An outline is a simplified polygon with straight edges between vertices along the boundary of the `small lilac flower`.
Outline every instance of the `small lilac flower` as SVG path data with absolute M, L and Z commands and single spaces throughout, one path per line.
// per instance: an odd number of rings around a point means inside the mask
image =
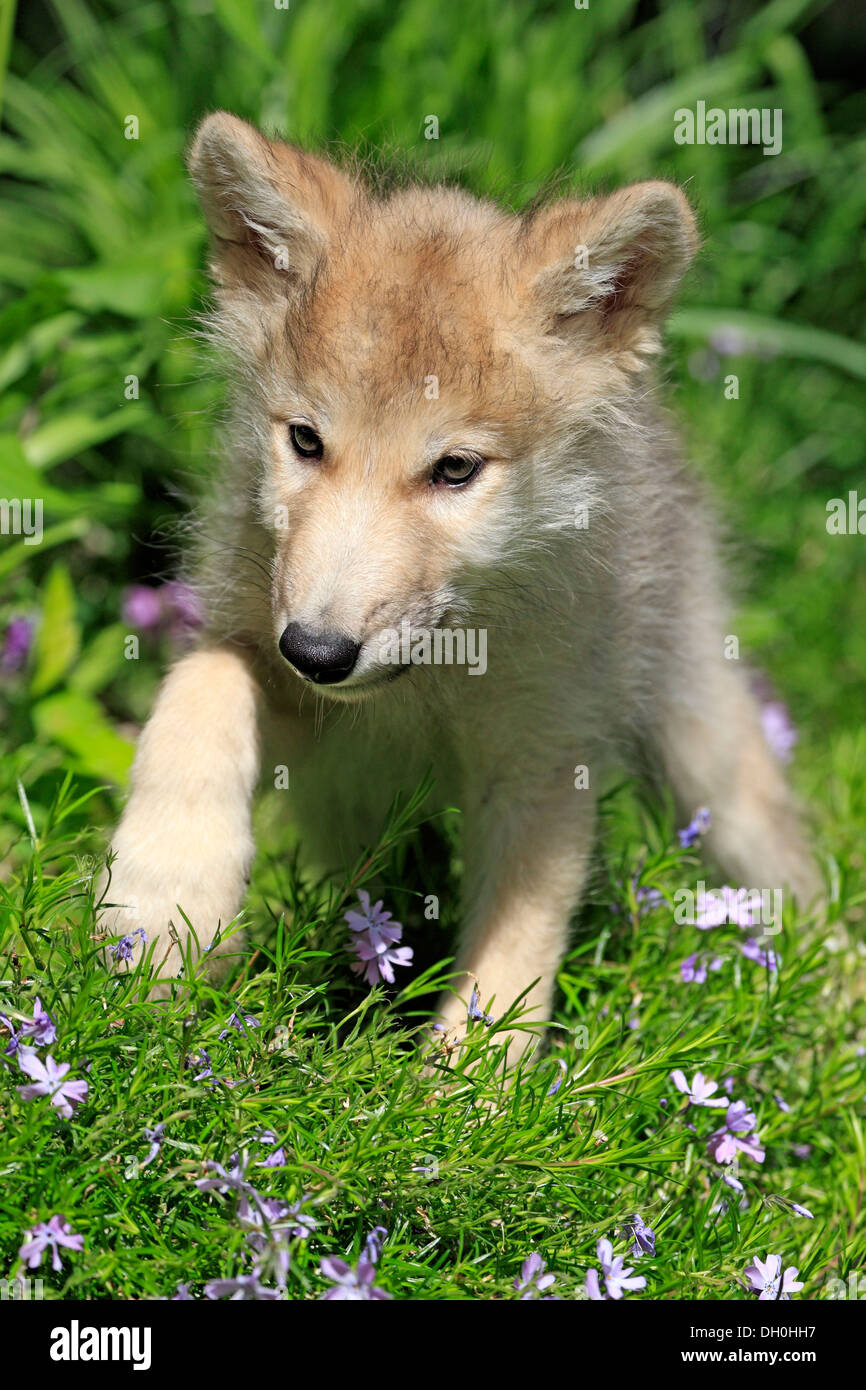
M 690 848 L 709 830 L 711 822 L 711 815 L 708 808 L 702 807 L 696 813 L 687 826 L 677 832 L 681 847 L 685 849 Z
M 757 964 L 771 973 L 777 971 L 781 964 L 781 959 L 775 951 L 763 949 L 756 938 L 749 938 L 740 948 L 743 956 Z
M 253 1015 L 242 1011 L 240 1014 L 232 1013 L 228 1021 L 228 1026 L 219 1033 L 218 1040 L 223 1041 L 231 1029 L 243 1034 L 260 1027 L 260 1021 Z
M 739 1193 L 743 1193 L 745 1189 L 741 1181 L 732 1174 L 723 1173 L 722 1180 L 726 1185 Z
M 761 894 L 757 892 L 749 894 L 745 889 L 736 889 L 724 884 L 720 890 L 707 893 L 704 897 L 704 904 L 696 914 L 695 925 L 703 931 L 727 924 L 736 925 L 746 929 L 755 925 L 756 914 L 760 913 L 762 906 Z
M 755 1133 L 748 1134 L 742 1137 L 723 1128 L 714 1132 L 707 1141 L 707 1154 L 716 1162 L 723 1165 L 732 1162 L 741 1151 L 758 1163 L 763 1163 L 766 1151 L 760 1146 L 759 1136 Z
M 632 1253 L 636 1258 L 644 1254 L 655 1255 L 655 1233 L 643 1220 L 640 1214 L 635 1213 L 627 1227 L 634 1239 Z
M 354 973 L 363 975 L 369 985 L 373 986 L 383 980 L 390 984 L 395 984 L 394 966 L 409 966 L 413 958 L 413 948 L 405 946 L 394 946 L 402 934 L 402 928 L 398 923 L 388 929 L 390 941 L 385 936 L 385 929 L 380 928 L 364 936 L 358 935 L 350 945 L 360 959 L 352 962 L 350 968 Z
M 141 585 L 132 585 L 126 589 L 123 599 L 122 613 L 124 621 L 132 626 L 145 631 L 155 629 L 160 625 L 163 615 L 163 603 L 160 590 L 149 586 Z
M 11 1057 L 15 1055 L 20 1044 L 21 1038 L 21 1031 L 16 1032 L 13 1023 L 7 1016 L 0 1014 L 0 1021 L 8 1031 L 9 1035 L 9 1040 L 4 1050 L 4 1055 Z
M 218 1176 L 195 1180 L 195 1186 L 201 1191 L 215 1191 L 223 1195 L 231 1191 L 246 1197 L 254 1204 L 260 1206 L 264 1200 L 252 1184 L 246 1179 L 247 1155 L 233 1154 L 229 1160 L 229 1169 L 214 1161 L 205 1161 L 205 1168 Z
M 5 672 L 10 673 L 20 670 L 26 663 L 31 647 L 35 628 L 32 620 L 26 617 L 18 617 L 11 620 L 6 629 L 0 659 L 0 668 Z
M 368 890 L 360 889 L 357 894 L 361 907 L 361 912 L 351 909 L 344 914 L 344 919 L 352 932 L 367 932 L 401 925 L 392 921 L 392 912 L 383 909 L 383 900 L 379 900 L 372 907 Z
M 773 1096 L 778 1109 L 784 1113 L 791 1113 L 791 1107 L 782 1096 L 777 1094 Z
M 203 1048 L 198 1054 L 191 1053 L 185 1058 L 184 1068 L 198 1072 L 192 1080 L 197 1081 L 213 1076 L 212 1064 L 209 1054 Z
M 129 935 L 125 935 L 117 942 L 109 946 L 108 949 L 115 959 L 129 963 L 133 961 L 134 941 L 136 936 L 140 937 L 143 949 L 147 946 L 148 937 L 142 927 L 133 930 Z
M 802 1160 L 808 1159 L 811 1155 L 813 1147 L 811 1144 L 803 1143 L 804 1144 L 794 1145 L 792 1151 L 796 1157 Z
M 797 1282 L 798 1268 L 790 1267 L 783 1272 L 781 1256 L 771 1254 L 763 1261 L 757 1258 L 744 1272 L 752 1287 L 753 1292 L 758 1293 L 758 1301 L 767 1301 L 771 1300 L 790 1301 L 790 1294 L 801 1290 L 804 1286 L 802 1282 Z
M 256 1165 L 266 1168 L 278 1168 L 286 1166 L 287 1160 L 284 1147 L 278 1144 L 277 1137 L 272 1131 L 266 1130 L 260 1132 L 256 1137 L 258 1143 L 264 1147 L 271 1149 L 267 1157 Z
M 165 611 L 170 621 L 170 635 L 175 642 L 183 644 L 204 625 L 205 617 L 204 607 L 200 596 L 190 585 L 181 580 L 167 581 L 162 587 Z
M 717 971 L 721 969 L 723 962 L 722 958 L 717 956 L 709 957 L 703 953 L 694 953 L 680 963 L 680 971 L 683 982 L 701 984 L 705 983 L 709 971 Z
M 784 1207 L 794 1214 L 803 1218 L 814 1220 L 814 1215 L 808 1208 L 785 1197 L 777 1196 L 775 1199 L 777 1203 Z
M 791 720 L 788 709 L 782 701 L 774 700 L 762 705 L 760 716 L 765 739 L 773 755 L 782 763 L 790 763 L 799 735 Z
M 71 1118 L 75 1107 L 84 1101 L 88 1092 L 88 1083 L 84 1080 L 63 1080 L 70 1069 L 69 1063 L 56 1063 L 50 1054 L 42 1061 L 33 1049 L 20 1046 L 18 1050 L 18 1062 L 23 1072 L 32 1078 L 32 1083 L 18 1088 L 22 1098 L 29 1101 L 44 1096 L 51 1098 L 51 1104 L 64 1118 Z
M 349 910 L 344 916 L 351 932 L 356 933 L 350 947 L 360 959 L 351 963 L 352 972 L 363 975 L 371 987 L 383 980 L 394 985 L 394 965 L 409 966 L 413 957 L 413 948 L 397 945 L 401 939 L 403 929 L 400 923 L 392 920 L 392 913 L 383 909 L 382 900 L 371 906 L 369 892 L 359 889 L 358 896 L 362 911 Z
M 365 1243 L 365 1253 L 368 1260 L 374 1264 L 378 1263 L 381 1253 L 383 1242 L 387 1238 L 388 1232 L 386 1228 L 382 1226 L 377 1226 L 367 1235 Z
M 722 1107 L 727 1107 L 728 1102 L 724 1096 L 714 1098 L 713 1094 L 718 1088 L 718 1083 L 712 1081 L 705 1077 L 703 1073 L 697 1072 L 690 1087 L 682 1069 L 675 1069 L 670 1075 L 677 1089 L 688 1097 L 690 1104 L 709 1108 Z
M 172 1297 L 170 1301 L 195 1301 L 189 1291 L 189 1285 L 184 1283 L 179 1283 L 176 1292 Z
M 260 1283 L 258 1272 L 241 1274 L 234 1277 L 212 1281 L 205 1286 L 204 1292 L 207 1299 L 212 1300 L 229 1299 L 229 1301 L 270 1301 L 280 1299 L 281 1295 L 280 1290 L 263 1287 Z
M 556 1276 L 550 1273 L 545 1273 L 545 1262 L 537 1252 L 532 1252 L 523 1262 L 520 1273 L 514 1280 L 514 1288 L 521 1293 L 520 1301 L 535 1300 L 540 1298 L 555 1282 Z M 544 1301 L 552 1301 L 549 1295 Z
M 69 1230 L 68 1221 L 62 1215 L 54 1214 L 47 1223 L 41 1223 L 25 1233 L 25 1240 L 19 1250 L 19 1257 L 26 1262 L 28 1268 L 35 1269 L 41 1264 L 44 1253 L 50 1248 L 52 1256 L 52 1269 L 57 1273 L 63 1268 L 59 1250 L 60 1246 L 79 1252 L 83 1249 L 84 1237 Z
M 468 1019 L 470 1022 L 477 1021 L 483 1022 L 485 1026 L 490 1027 L 494 1024 L 495 1020 L 493 1016 L 484 1013 L 479 1004 L 479 992 L 477 986 L 473 988 L 468 1008 Z
M 147 1167 L 158 1156 L 162 1145 L 165 1126 L 164 1122 L 159 1122 L 152 1128 L 145 1127 L 144 1132 L 144 1138 L 151 1146 L 141 1165 L 142 1168 Z
M 737 1101 L 730 1104 L 726 1112 L 724 1123 L 726 1128 L 733 1133 L 747 1133 L 754 1130 L 757 1124 L 757 1119 L 755 1113 L 748 1110 L 745 1101 Z
M 606 1295 L 601 1292 L 598 1273 L 594 1268 L 588 1271 L 586 1283 L 587 1296 L 594 1301 L 602 1301 L 606 1298 L 614 1300 L 621 1300 L 625 1291 L 641 1289 L 646 1286 L 646 1278 L 642 1276 L 634 1276 L 631 1267 L 624 1267 L 623 1256 L 614 1257 L 611 1242 L 605 1238 L 597 1242 L 597 1257 L 601 1263 Z
M 49 1045 L 55 1041 L 57 1036 L 56 1023 L 42 1006 L 40 996 L 35 997 L 32 1019 L 22 1025 L 20 1032 L 21 1038 L 30 1038 L 34 1046 L 39 1047 Z
M 657 907 L 662 905 L 665 900 L 662 892 L 655 888 L 635 885 L 634 894 L 640 913 L 644 915 Z
M 328 1256 L 322 1259 L 320 1266 L 321 1273 L 334 1285 L 321 1296 L 323 1301 L 357 1301 L 390 1300 L 392 1296 L 375 1285 L 376 1266 L 363 1252 L 355 1268 L 336 1256 Z
M 547 1092 L 547 1096 L 551 1097 L 557 1094 L 561 1086 L 567 1072 L 567 1066 L 564 1059 L 559 1058 L 557 1063 L 561 1070 L 561 1074 L 551 1084 Z

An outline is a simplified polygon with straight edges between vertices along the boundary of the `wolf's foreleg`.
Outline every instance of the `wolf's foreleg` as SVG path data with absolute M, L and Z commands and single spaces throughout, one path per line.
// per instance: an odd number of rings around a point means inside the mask
M 258 773 L 257 688 L 245 655 L 229 647 L 219 646 L 198 651 L 182 659 L 167 676 L 140 740 L 131 775 L 131 794 L 113 841 L 115 856 L 109 885 L 103 884 L 106 909 L 102 917 L 103 930 L 125 935 L 140 927 L 156 945 L 154 960 L 164 978 L 177 975 L 182 960 L 168 928 L 170 923 L 184 944 L 189 933 L 180 908 L 192 922 L 202 951 L 211 945 L 219 926 L 227 927 L 240 909 L 254 850 L 251 828 L 251 800 Z M 168 992 L 167 978 L 153 990 L 155 997 Z

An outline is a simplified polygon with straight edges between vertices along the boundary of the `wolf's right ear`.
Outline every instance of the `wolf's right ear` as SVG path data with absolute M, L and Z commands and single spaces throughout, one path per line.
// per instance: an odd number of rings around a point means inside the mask
M 217 112 L 202 120 L 189 152 L 187 163 L 214 240 L 212 267 L 216 280 L 226 288 L 240 287 L 273 295 L 281 280 L 285 292 L 309 279 L 326 249 L 334 225 L 350 204 L 356 191 L 352 181 L 331 163 L 281 142 L 269 140 L 252 126 L 227 112 Z

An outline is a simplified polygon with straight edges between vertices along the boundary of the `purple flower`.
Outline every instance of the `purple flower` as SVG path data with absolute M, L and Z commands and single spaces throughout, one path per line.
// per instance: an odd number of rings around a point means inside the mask
M 30 1100 L 45 1096 L 51 1097 L 51 1103 L 63 1117 L 71 1118 L 75 1107 L 85 1100 L 88 1092 L 88 1083 L 84 1080 L 63 1081 L 70 1068 L 69 1063 L 56 1063 L 50 1054 L 42 1061 L 34 1050 L 21 1046 L 18 1050 L 18 1062 L 23 1072 L 32 1078 L 33 1084 L 17 1087 L 23 1099 Z
M 471 995 L 467 1013 L 468 1021 L 472 1022 L 475 1021 L 483 1022 L 485 1026 L 490 1027 L 494 1024 L 495 1020 L 493 1016 L 484 1013 L 479 1004 L 479 992 L 477 986 L 474 986 Z
M 253 1015 L 242 1011 L 240 1015 L 235 1012 L 230 1016 L 227 1027 L 220 1032 L 218 1040 L 223 1040 L 232 1028 L 243 1035 L 253 1029 L 261 1027 L 259 1020 Z
M 214 1161 L 206 1161 L 205 1166 L 210 1172 L 215 1173 L 216 1177 L 197 1179 L 195 1185 L 201 1191 L 216 1191 L 223 1195 L 231 1191 L 243 1197 L 247 1197 L 253 1204 L 261 1206 L 264 1200 L 252 1184 L 245 1177 L 247 1162 L 246 1153 L 241 1157 L 236 1153 L 229 1158 L 229 1169 Z
M 19 1256 L 31 1270 L 40 1266 L 45 1251 L 50 1249 L 52 1254 L 52 1269 L 57 1273 L 63 1268 L 59 1250 L 60 1246 L 79 1252 L 83 1249 L 84 1241 L 83 1235 L 70 1232 L 66 1218 L 56 1213 L 47 1223 L 41 1223 L 25 1233 L 25 1240 L 19 1250 Z
M 514 1288 L 521 1293 L 520 1301 L 535 1300 L 540 1298 L 555 1282 L 556 1276 L 550 1273 L 545 1273 L 545 1262 L 537 1252 L 532 1252 L 523 1262 L 520 1273 L 514 1280 Z M 541 1301 L 554 1301 L 553 1296 L 549 1295 Z
M 677 832 L 681 847 L 685 849 L 690 848 L 709 830 L 711 822 L 711 815 L 708 808 L 702 807 L 696 813 L 687 826 Z
M 0 667 L 5 672 L 14 672 L 22 668 L 26 663 L 32 643 L 34 631 L 34 625 L 31 619 L 24 617 L 18 617 L 11 620 L 4 635 L 2 651 L 0 655 Z
M 0 1021 L 9 1032 L 9 1041 L 4 1051 L 4 1055 L 11 1057 L 15 1055 L 20 1044 L 21 1036 L 20 1030 L 16 1032 L 11 1021 L 7 1016 L 0 1014 Z
M 722 1174 L 722 1181 L 728 1186 L 739 1193 L 743 1193 L 745 1190 L 744 1185 L 736 1177 L 731 1174 Z
M 776 1196 L 775 1201 L 795 1215 L 808 1219 L 814 1220 L 815 1218 L 810 1209 L 787 1198 L 780 1196 Z
M 200 595 L 188 584 L 181 580 L 174 580 L 163 585 L 163 590 L 166 612 L 170 622 L 170 636 L 177 645 L 186 645 L 192 636 L 203 627 L 205 620 L 204 608 Z
M 324 1301 L 351 1301 L 390 1300 L 392 1296 L 375 1285 L 376 1265 L 369 1258 L 366 1253 L 362 1253 L 355 1269 L 337 1256 L 327 1256 L 320 1263 L 321 1273 L 334 1285 L 321 1296 Z
M 189 1285 L 184 1283 L 179 1283 L 176 1292 L 172 1297 L 170 1301 L 195 1301 L 189 1291 Z
M 256 1135 L 257 1143 L 272 1150 L 267 1157 L 256 1165 L 267 1168 L 278 1168 L 286 1166 L 287 1161 L 284 1148 L 278 1144 L 277 1137 L 272 1131 L 265 1130 Z
M 547 1092 L 547 1096 L 551 1097 L 557 1094 L 561 1086 L 567 1072 L 567 1066 L 565 1061 L 560 1058 L 557 1063 L 561 1070 L 561 1074 L 551 1084 Z
M 660 890 L 650 887 L 635 885 L 634 891 L 635 899 L 642 916 L 664 903 L 664 895 Z
M 781 964 L 781 959 L 775 951 L 763 949 L 757 939 L 750 937 L 740 948 L 743 956 L 771 972 L 777 971 Z
M 360 889 L 358 895 L 362 912 L 351 910 L 344 915 L 350 930 L 356 935 L 349 946 L 360 959 L 351 963 L 352 972 L 363 975 L 371 987 L 383 980 L 394 985 L 394 966 L 409 966 L 413 957 L 413 948 L 397 945 L 401 938 L 403 929 L 401 924 L 391 920 L 391 913 L 382 909 L 381 900 L 371 907 L 369 893 Z
M 56 1024 L 46 1010 L 42 1008 L 41 1000 L 38 995 L 35 1000 L 32 1019 L 22 1025 L 20 1032 L 22 1038 L 30 1038 L 36 1047 L 46 1046 L 54 1042 L 57 1036 Z
M 764 1161 L 765 1151 L 760 1145 L 759 1137 L 755 1132 L 742 1137 L 725 1129 L 719 1129 L 712 1134 L 707 1143 L 707 1153 L 716 1163 L 725 1164 L 732 1162 L 741 1151 L 760 1164 Z
M 680 967 L 681 977 L 684 983 L 691 983 L 702 984 L 706 981 L 708 970 L 718 971 L 723 963 L 722 958 L 717 956 L 710 957 L 703 953 L 694 953 L 681 962 Z
M 602 1266 L 602 1272 L 606 1293 L 601 1293 L 598 1270 L 590 1269 L 587 1274 L 586 1285 L 587 1296 L 594 1301 L 615 1300 L 621 1299 L 625 1291 L 641 1289 L 646 1286 L 645 1276 L 634 1276 L 631 1267 L 625 1267 L 621 1256 L 613 1257 L 611 1241 L 602 1238 L 597 1244 L 597 1256 Z
M 645 1224 L 640 1214 L 635 1213 L 630 1222 L 628 1228 L 634 1239 L 632 1253 L 636 1258 L 644 1254 L 655 1255 L 655 1232 Z
M 0 1020 L 10 1032 L 10 1040 L 5 1050 L 5 1055 L 13 1057 L 24 1039 L 30 1039 L 35 1047 L 45 1046 L 55 1041 L 57 1034 L 56 1026 L 52 1018 L 42 1007 L 40 998 L 36 996 L 32 1019 L 24 1022 L 16 1034 L 12 1022 L 4 1015 L 0 1014 Z
M 771 1254 L 763 1261 L 757 1258 L 744 1272 L 750 1283 L 753 1291 L 758 1293 L 758 1301 L 767 1301 L 771 1300 L 790 1301 L 791 1293 L 800 1291 L 804 1286 L 802 1282 L 797 1282 L 798 1269 L 792 1266 L 783 1272 L 781 1256 Z
M 109 946 L 108 949 L 115 959 L 129 963 L 133 961 L 134 941 L 135 936 L 140 937 L 143 949 L 147 946 L 147 936 L 143 928 L 136 928 L 128 935 L 124 936 L 117 942 Z
M 737 925 L 743 928 L 749 928 L 755 924 L 755 915 L 761 912 L 762 902 L 761 893 L 749 893 L 745 888 L 735 889 L 726 884 L 718 891 L 711 891 L 704 896 L 704 904 L 696 914 L 695 925 L 703 931 L 725 924 Z
M 782 701 L 774 700 L 763 705 L 760 713 L 762 728 L 767 744 L 776 758 L 783 763 L 789 763 L 799 736 L 791 720 L 788 709 Z
M 147 1167 L 157 1156 L 160 1152 L 163 1140 L 163 1134 L 165 1126 L 164 1122 L 159 1122 L 152 1128 L 145 1127 L 144 1132 L 144 1138 L 151 1146 L 146 1156 L 142 1162 L 141 1167 Z
M 784 1113 L 791 1113 L 791 1107 L 782 1096 L 777 1094 L 774 1097 L 775 1102 L 780 1111 Z
M 365 1252 L 366 1256 L 371 1263 L 377 1264 L 381 1255 L 382 1245 L 388 1234 L 387 1229 L 382 1226 L 377 1226 L 367 1235 L 365 1243 Z
M 375 943 L 370 938 L 359 938 L 353 943 L 353 947 L 360 960 L 351 963 L 351 968 L 354 973 L 363 975 L 368 984 L 372 986 L 383 980 L 390 984 L 395 982 L 393 966 L 410 966 L 413 956 L 413 948 L 404 946 L 394 949 L 382 941 Z
M 730 1104 L 726 1112 L 724 1123 L 726 1128 L 733 1133 L 747 1133 L 755 1129 L 757 1122 L 756 1115 L 747 1109 L 746 1101 L 737 1101 Z
M 152 630 L 160 625 L 163 615 L 163 604 L 160 591 L 152 587 L 141 585 L 132 585 L 126 589 L 123 599 L 122 613 L 124 621 L 130 625 L 142 630 Z
M 280 1290 L 263 1287 L 259 1281 L 259 1274 L 254 1272 L 249 1274 L 242 1274 L 234 1277 L 212 1281 L 205 1286 L 204 1292 L 207 1299 L 216 1300 L 227 1298 L 231 1301 L 265 1301 L 278 1300 L 281 1296 Z
M 370 906 L 370 895 L 367 890 L 361 889 L 357 891 L 361 908 L 361 912 L 351 909 L 344 914 L 344 919 L 352 932 L 366 932 L 401 925 L 392 921 L 392 912 L 383 909 L 383 899 Z
M 727 1107 L 728 1103 L 724 1096 L 712 1098 L 714 1093 L 718 1088 L 718 1083 L 712 1081 L 705 1077 L 703 1073 L 697 1072 L 690 1086 L 682 1070 L 676 1068 L 670 1075 L 675 1085 L 679 1091 L 687 1096 L 691 1104 L 710 1108 L 719 1107 Z
M 213 1076 L 213 1072 L 211 1060 L 208 1053 L 203 1049 L 197 1054 L 189 1054 L 184 1060 L 184 1068 L 198 1072 L 192 1080 L 197 1081 Z

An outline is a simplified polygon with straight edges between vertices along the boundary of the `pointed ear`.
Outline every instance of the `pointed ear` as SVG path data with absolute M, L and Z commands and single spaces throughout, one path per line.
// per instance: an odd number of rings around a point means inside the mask
M 660 181 L 630 186 L 610 196 L 583 202 L 568 200 L 547 207 L 530 219 L 523 234 L 528 238 L 526 276 L 532 298 L 545 322 L 545 331 L 565 338 L 592 335 L 613 352 L 630 355 L 629 368 L 640 367 L 642 355 L 659 351 L 661 322 L 698 245 L 695 219 L 686 198 L 677 187 Z
M 270 141 L 250 125 L 227 112 L 217 112 L 203 119 L 189 152 L 188 166 L 213 238 L 213 273 L 220 284 L 228 288 L 240 285 L 258 292 L 274 294 L 282 280 L 284 294 L 311 278 L 326 248 L 334 226 L 351 203 L 356 186 L 332 164 L 279 141 Z

